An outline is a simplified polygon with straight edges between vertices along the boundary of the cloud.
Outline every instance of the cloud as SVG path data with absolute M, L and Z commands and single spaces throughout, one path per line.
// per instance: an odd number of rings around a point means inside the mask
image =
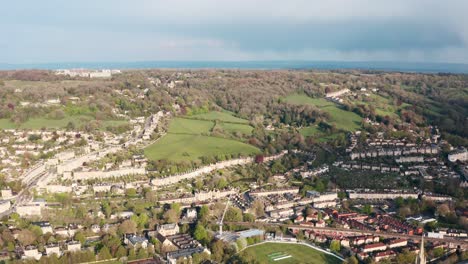
M 187 1 L 177 0 L 126 0 L 75 1 L 46 0 L 41 1 L 13 1 L 4 4 L 4 10 L 10 10 L 0 17 L 0 42 L 0 61 L 12 63 L 73 61 L 188 60 L 359 60 L 427 61 L 438 62 L 468 62 L 468 20 L 465 13 L 468 8 L 468 1 L 399 0 L 389 1 L 361 0 L 332 0 L 326 1 L 292 0 L 288 1 L 270 0 L 249 1 L 245 0 L 228 1 L 208 0 Z

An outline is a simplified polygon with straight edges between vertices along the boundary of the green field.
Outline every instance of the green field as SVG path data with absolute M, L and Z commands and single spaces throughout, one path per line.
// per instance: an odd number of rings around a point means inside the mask
M 181 118 L 175 118 L 170 123 L 168 132 L 171 133 L 192 134 L 196 134 L 209 133 L 214 125 L 213 121 L 196 120 Z
M 257 245 L 246 249 L 245 251 L 249 254 L 253 256 L 261 263 L 276 263 L 280 264 L 307 263 L 311 264 L 334 263 L 342 263 L 339 259 L 329 255 L 323 253 L 307 246 L 298 244 L 280 243 L 265 243 L 263 244 Z M 291 256 L 283 259 L 274 260 L 282 256 Z
M 150 159 L 154 160 L 165 159 L 175 161 L 192 160 L 196 160 L 203 156 L 214 156 L 230 154 L 238 154 L 247 155 L 260 152 L 256 147 L 243 143 L 239 141 L 208 136 L 179 134 L 171 134 L 169 133 L 154 144 L 145 149 L 145 155 Z
M 16 128 L 16 125 L 8 119 L 0 119 L 0 129 L 12 129 Z
M 259 149 L 253 146 L 231 138 L 237 133 L 248 135 L 252 133 L 253 128 L 247 124 L 247 120 L 240 119 L 234 117 L 228 113 L 222 112 L 210 112 L 210 113 L 192 116 L 188 118 L 174 118 L 169 125 L 168 132 L 165 136 L 145 149 L 145 154 L 149 159 L 156 160 L 165 159 L 175 161 L 198 160 L 202 157 L 212 157 L 235 154 L 248 155 L 260 152 Z M 211 133 L 216 124 L 218 131 L 225 131 L 224 136 L 212 136 Z M 200 119 L 191 119 L 195 117 Z M 238 122 L 239 120 L 243 120 L 243 122 Z
M 244 124 L 226 123 L 221 123 L 220 125 L 222 129 L 230 133 L 234 133 L 239 132 L 243 134 L 250 135 L 252 134 L 253 129 L 254 128 L 249 125 Z
M 292 104 L 309 105 L 313 105 L 324 111 L 329 113 L 331 118 L 330 122 L 334 123 L 338 129 L 342 129 L 348 131 L 354 131 L 359 129 L 361 125 L 362 118 L 358 115 L 356 113 L 344 110 L 338 107 L 338 105 L 332 102 L 326 100 L 322 98 L 311 98 L 306 95 L 300 94 L 293 94 L 285 98 L 286 102 Z

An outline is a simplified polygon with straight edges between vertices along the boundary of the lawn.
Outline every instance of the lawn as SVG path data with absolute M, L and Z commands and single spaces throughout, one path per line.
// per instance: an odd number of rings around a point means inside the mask
M 312 98 L 304 94 L 294 94 L 287 96 L 285 99 L 287 103 L 293 104 L 304 105 L 308 104 L 310 105 L 314 105 L 318 107 L 334 106 L 334 103 L 333 103 L 322 98 Z
M 0 129 L 13 129 L 17 126 L 15 124 L 8 119 L 0 119 Z
M 220 125 L 222 128 L 224 130 L 230 133 L 234 133 L 239 132 L 246 135 L 251 135 L 253 130 L 253 127 L 249 125 L 244 124 L 230 123 L 220 123 Z
M 316 250 L 307 246 L 299 244 L 279 243 L 266 243 L 258 245 L 246 249 L 245 251 L 256 258 L 261 263 L 276 263 L 280 264 L 307 263 L 311 264 L 334 263 L 342 263 L 339 259 Z
M 165 159 L 174 161 L 197 160 L 203 156 L 214 156 L 230 154 L 237 154 L 248 155 L 260 152 L 258 148 L 235 140 L 199 135 L 177 134 L 169 133 L 155 143 L 145 149 L 145 154 L 149 159 L 156 160 Z
M 204 156 L 214 157 L 224 155 L 240 154 L 245 156 L 260 152 L 258 148 L 237 140 L 220 137 L 210 136 L 216 122 L 219 127 L 226 132 L 224 136 L 229 137 L 237 132 L 247 135 L 252 133 L 253 128 L 244 122 L 232 122 L 236 119 L 228 113 L 220 112 L 210 112 L 210 113 L 193 116 L 186 118 L 174 118 L 169 125 L 168 133 L 162 138 L 145 149 L 145 154 L 149 159 L 156 160 L 165 159 L 175 161 L 198 160 Z M 194 116 L 200 119 L 192 119 Z M 224 122 L 220 120 L 230 120 Z M 203 117 L 205 120 L 199 120 Z M 216 120 L 214 117 L 220 117 Z
M 354 112 L 347 111 L 342 109 L 336 104 L 332 102 L 326 100 L 322 98 L 311 98 L 306 95 L 302 94 L 293 94 L 285 98 L 286 102 L 293 104 L 299 104 L 303 105 L 305 104 L 309 105 L 313 105 L 324 111 L 329 113 L 331 118 L 330 122 L 334 123 L 338 129 L 342 129 L 348 131 L 354 131 L 359 129 L 361 125 L 362 118 Z
M 226 122 L 247 124 L 250 122 L 248 120 L 236 117 L 231 113 L 226 111 L 220 112 L 222 111 L 212 111 L 207 113 L 194 115 L 190 116 L 189 118 L 199 119 L 206 120 L 212 120 L 210 121 L 218 120 L 224 122 Z

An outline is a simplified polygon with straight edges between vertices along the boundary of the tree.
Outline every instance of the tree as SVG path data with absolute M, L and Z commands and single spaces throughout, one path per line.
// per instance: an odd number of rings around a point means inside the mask
M 115 254 L 115 257 L 119 259 L 123 257 L 127 256 L 127 251 L 123 246 L 119 246 Z
M 77 232 L 74 237 L 74 240 L 78 241 L 82 244 L 80 245 L 84 245 L 85 241 L 86 243 L 86 238 L 82 232 Z
M 112 210 L 108 202 L 106 201 L 105 200 L 102 204 L 102 209 L 103 213 L 107 216 L 105 217 L 109 217 L 111 215 L 112 211 Z
M 23 246 L 31 245 L 36 239 L 37 238 L 35 234 L 31 231 L 27 229 L 24 229 L 19 232 L 17 239 Z
M 216 261 L 217 262 L 221 263 L 223 259 L 225 246 L 223 242 L 220 240 L 218 240 L 212 244 L 212 259 Z
M 138 196 L 137 195 L 137 193 L 135 188 L 131 188 L 127 189 L 125 194 L 126 196 L 131 198 L 132 197 Z
M 340 241 L 338 240 L 333 240 L 330 244 L 330 250 L 335 252 L 339 252 L 341 248 Z
M 204 205 L 202 206 L 201 206 L 198 216 L 199 219 L 204 222 L 206 221 L 208 216 L 209 216 L 209 210 L 208 206 Z
M 359 264 L 359 263 L 358 259 L 354 256 L 349 256 L 351 257 L 348 257 L 345 261 L 346 264 Z
M 194 264 L 198 264 L 202 263 L 206 260 L 209 260 L 210 258 L 210 257 L 207 252 L 204 252 L 200 253 L 196 253 L 192 255 L 192 263 Z
M 237 239 L 236 243 L 238 251 L 239 251 L 245 248 L 246 246 L 247 248 L 247 242 L 245 238 L 241 238 Z
M 136 257 L 136 253 L 134 249 L 132 248 L 130 248 L 128 255 L 128 260 L 134 260 L 138 257 Z
M 260 200 L 255 200 L 252 205 L 252 209 L 256 216 L 259 217 L 264 216 L 265 212 L 264 207 L 264 203 Z
M 446 204 L 442 204 L 438 206 L 437 207 L 437 211 L 438 215 L 443 216 L 441 217 L 445 217 L 450 213 L 450 209 L 448 205 Z
M 368 204 L 364 205 L 364 206 L 362 210 L 363 213 L 368 215 L 372 213 L 373 209 L 372 211 L 372 206 Z
M 242 221 L 243 217 L 242 216 L 242 212 L 239 208 L 233 207 L 229 207 L 226 213 L 224 221 L 231 222 L 238 222 Z
M 243 213 L 243 221 L 246 222 L 254 222 L 255 220 L 255 216 L 249 213 L 245 213 L 244 215 Z
M 441 257 L 444 253 L 444 249 L 441 247 L 437 247 L 439 248 L 435 248 L 433 251 L 433 256 L 436 258 Z
M 148 258 L 148 253 L 146 249 L 142 248 L 141 248 L 138 250 L 137 259 L 141 259 Z
M 169 223 L 176 223 L 178 221 L 179 217 L 177 211 L 174 209 L 168 209 L 164 214 L 164 220 Z
M 137 233 L 136 232 L 137 230 L 137 226 L 135 222 L 131 220 L 125 220 L 119 227 L 119 231 L 123 234 Z
M 98 259 L 101 260 L 111 259 L 112 257 L 112 256 L 110 252 L 108 247 L 107 246 L 103 246 L 100 250 L 98 255 Z
M 403 249 L 403 252 L 397 255 L 396 259 L 397 261 L 397 263 L 401 263 L 403 264 L 408 263 L 406 264 L 414 263 L 416 258 L 416 254 L 411 252 L 410 253 L 408 249 Z
M 194 238 L 199 241 L 205 242 L 208 236 L 208 234 L 204 226 L 200 223 L 198 223 L 195 228 L 194 233 Z

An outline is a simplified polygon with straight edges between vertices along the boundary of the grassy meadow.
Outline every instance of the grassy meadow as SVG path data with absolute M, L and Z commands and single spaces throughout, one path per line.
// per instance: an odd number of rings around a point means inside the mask
M 259 153 L 259 149 L 255 147 L 240 141 L 233 136 L 236 132 L 246 135 L 250 135 L 253 129 L 252 127 L 248 125 L 248 120 L 238 118 L 227 112 L 217 112 L 213 111 L 204 114 L 200 114 L 182 118 L 175 118 L 170 122 L 167 134 L 156 142 L 145 149 L 145 155 L 150 159 L 156 160 L 165 159 L 173 161 L 185 161 L 198 160 L 203 156 L 215 157 L 218 156 L 236 154 L 247 155 Z M 225 132 L 226 137 L 212 136 L 211 133 L 215 127 Z
M 286 97 L 285 100 L 286 102 L 291 104 L 306 105 L 313 105 L 325 112 L 329 113 L 331 118 L 329 121 L 335 124 L 337 128 L 347 131 L 354 131 L 359 129 L 361 125 L 361 117 L 355 113 L 341 109 L 338 105 L 323 98 L 311 98 L 306 95 L 302 94 L 294 94 Z

